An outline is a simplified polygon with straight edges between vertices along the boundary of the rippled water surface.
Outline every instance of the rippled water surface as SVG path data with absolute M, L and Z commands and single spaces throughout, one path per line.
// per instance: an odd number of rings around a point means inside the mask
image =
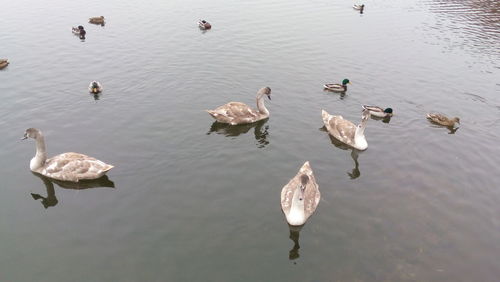
M 0 171 L 2 196 L 0 200 L 0 281 L 497 281 L 500 276 L 500 146 L 500 9 L 498 1 L 476 0 L 451 1 L 413 0 L 366 1 L 363 15 L 352 9 L 352 1 L 295 0 L 215 1 L 185 0 L 122 1 L 0 0 L 0 58 L 8 58 L 11 64 L 0 72 Z M 115 165 L 108 182 L 88 187 L 65 187 L 30 173 L 29 162 L 34 153 L 33 140 L 19 141 L 27 127 L 39 127 L 46 136 L 49 155 L 72 151 L 84 153 Z M 280 190 L 306 160 L 310 161 L 323 196 L 315 213 L 301 230 L 290 230 L 280 209 Z M 395 116 L 388 122 L 371 119 L 365 132 L 370 147 L 364 152 L 352 151 L 322 131 L 321 108 L 357 123 L 360 119 L 362 103 L 394 108 Z M 271 119 L 252 125 L 232 127 L 215 124 L 205 111 L 230 101 L 239 101 L 254 105 L 256 91 L 263 86 L 272 87 L 272 101 L 266 101 Z M 424 115 L 432 110 L 462 119 L 457 131 L 429 124 Z M 346 77 L 352 82 L 345 96 L 323 91 L 324 82 L 339 82 Z M 87 93 L 87 84 L 96 78 L 106 88 L 97 100 Z M 71 33 L 71 27 L 82 24 L 88 32 L 84 43 Z M 86 23 L 89 17 L 104 15 L 108 21 L 104 27 Z M 214 27 L 205 33 L 196 27 L 198 18 L 208 19 Z

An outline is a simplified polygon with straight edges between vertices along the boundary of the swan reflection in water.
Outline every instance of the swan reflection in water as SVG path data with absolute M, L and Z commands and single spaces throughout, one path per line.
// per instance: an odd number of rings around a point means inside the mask
M 343 150 L 351 150 L 351 158 L 353 159 L 354 163 L 354 167 L 351 172 L 347 172 L 347 173 L 351 179 L 355 179 L 359 177 L 361 173 L 360 174 L 358 158 L 359 154 L 359 150 L 353 148 L 345 144 L 338 140 L 334 137 L 332 135 L 328 134 L 329 138 L 330 138 L 331 142 L 334 146 Z M 325 132 L 328 133 L 324 125 L 320 130 Z
M 249 131 L 254 127 L 254 134 L 257 144 L 258 148 L 263 148 L 269 144 L 269 140 L 267 139 L 269 135 L 269 125 L 266 125 L 268 119 L 265 119 L 254 123 L 237 125 L 232 125 L 215 121 L 211 126 L 209 132 L 208 130 L 207 135 L 214 133 L 225 135 L 227 137 L 236 137 Z
M 41 202 L 45 209 L 57 205 L 58 201 L 55 194 L 54 183 L 58 185 L 63 188 L 68 189 L 80 190 L 93 188 L 104 187 L 115 188 L 114 183 L 105 175 L 97 179 L 93 180 L 84 180 L 77 182 L 73 182 L 63 181 L 52 179 L 37 173 L 31 172 L 36 176 L 40 178 L 43 182 L 46 188 L 47 196 L 45 197 L 39 194 L 34 193 L 30 193 L 34 200 L 38 200 L 41 199 Z
M 300 256 L 299 251 L 300 247 L 299 242 L 300 231 L 304 225 L 300 226 L 296 226 L 288 225 L 289 227 L 289 239 L 291 239 L 292 240 L 294 244 L 293 248 L 289 251 L 289 260 L 294 260 L 299 258 Z

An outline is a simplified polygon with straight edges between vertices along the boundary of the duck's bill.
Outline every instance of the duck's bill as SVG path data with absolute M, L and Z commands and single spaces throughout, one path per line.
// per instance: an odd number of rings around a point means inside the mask
M 271 100 L 271 96 L 269 94 L 268 96 L 269 100 Z
M 24 137 L 23 137 L 19 140 L 24 140 L 28 138 L 25 134 Z

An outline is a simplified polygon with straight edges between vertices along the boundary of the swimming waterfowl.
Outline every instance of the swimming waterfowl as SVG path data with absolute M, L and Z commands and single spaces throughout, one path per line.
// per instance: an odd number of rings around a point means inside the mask
M 363 9 L 364 11 L 364 7 L 365 5 L 364 4 L 358 5 L 360 4 L 354 4 L 353 7 L 353 9 L 362 11 Z
M 96 179 L 102 176 L 111 169 L 114 167 L 92 157 L 90 157 L 82 154 L 71 152 L 60 154 L 48 159 L 47 158 L 46 148 L 45 144 L 44 137 L 41 131 L 35 128 L 30 128 L 25 131 L 23 139 L 32 138 L 36 140 L 36 153 L 30 162 L 30 170 L 50 178 L 63 181 L 78 182 L 79 180 Z
M 237 102 L 230 102 L 217 108 L 213 110 L 206 110 L 210 115 L 219 122 L 223 123 L 227 123 L 232 125 L 252 123 L 269 117 L 269 112 L 264 104 L 264 96 L 267 96 L 271 101 L 271 89 L 268 87 L 262 87 L 257 93 L 256 100 L 257 98 L 257 110 L 253 109 L 247 105 L 243 103 Z
M 372 106 L 362 105 L 363 109 L 368 110 L 372 116 L 379 117 L 389 117 L 393 116 L 393 110 L 392 108 L 388 108 L 384 109 L 380 107 L 376 106 Z
M 446 126 L 449 127 L 454 127 L 455 123 L 461 124 L 460 123 L 460 119 L 457 117 L 451 118 L 451 119 L 442 114 L 436 113 L 430 113 L 425 117 L 431 121 L 440 125 Z
M 209 23 L 205 20 L 199 20 L 198 24 L 200 28 L 201 29 L 205 30 L 207 29 L 211 29 L 211 24 Z
M 102 92 L 103 88 L 100 82 L 94 81 L 92 81 L 89 85 L 88 90 L 89 88 L 89 92 L 93 94 L 97 94 L 101 92 Z
M 102 16 L 98 17 L 93 17 L 89 18 L 89 23 L 96 24 L 104 25 L 105 21 L 105 18 Z
M 303 225 L 314 212 L 319 204 L 320 196 L 320 191 L 312 170 L 308 161 L 306 161 L 297 174 L 282 188 L 281 195 L 281 207 L 288 223 L 293 226 L 298 226 Z
M 349 80 L 350 79 L 344 79 L 341 84 L 330 83 L 324 84 L 324 88 L 335 92 L 343 92 L 347 91 L 347 84 L 351 84 Z
M 85 31 L 83 26 L 79 25 L 81 26 L 76 27 L 72 27 L 72 30 L 73 34 L 78 35 L 80 39 L 85 39 L 86 31 Z
M 0 59 L 0 69 L 2 69 L 8 66 L 6 65 L 9 65 L 9 63 L 7 59 Z
M 331 115 L 323 109 L 322 112 L 322 116 L 324 124 L 328 132 L 334 137 L 343 143 L 352 147 L 359 150 L 366 150 L 368 146 L 364 133 L 368 119 L 370 116 L 370 111 L 367 110 L 363 110 L 362 119 L 359 125 L 355 125 L 351 122 L 345 119 L 341 116 L 337 116 Z

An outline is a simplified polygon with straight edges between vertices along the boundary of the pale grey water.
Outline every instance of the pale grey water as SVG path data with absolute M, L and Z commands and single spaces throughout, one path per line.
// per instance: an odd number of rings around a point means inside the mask
M 352 1 L 261 0 L 257 1 L 62 1 L 0 0 L 0 55 L 12 63 L 0 73 L 0 165 L 0 281 L 497 281 L 500 276 L 500 150 L 497 142 L 500 136 L 500 9 L 498 1 L 451 1 L 409 0 L 367 1 L 363 16 L 351 9 Z M 38 127 L 45 133 L 50 155 L 68 151 L 83 152 L 117 166 L 108 174 L 116 188 L 73 190 L 56 186 L 47 209 L 30 194 L 48 195 L 44 182 L 29 171 L 29 161 L 34 153 L 33 141 L 19 141 L 27 127 Z M 300 249 L 296 249 L 278 202 L 281 189 L 307 159 L 311 162 L 323 196 L 318 209 L 300 232 Z M 349 148 L 334 145 L 322 128 L 321 108 L 358 123 L 362 104 L 390 105 L 396 114 L 389 123 L 370 119 L 366 129 L 369 149 L 359 154 L 356 167 Z M 272 87 L 271 119 L 253 126 L 219 129 L 204 110 L 234 100 L 254 105 L 255 93 L 262 86 Z M 454 134 L 425 120 L 428 111 L 438 111 L 461 118 L 462 124 Z M 345 77 L 353 82 L 344 98 L 321 90 L 324 82 L 339 82 Z M 94 79 L 101 81 L 106 89 L 97 102 L 87 92 L 87 84 Z M 69 30 L 80 23 L 86 27 L 88 37 L 83 43 Z M 108 23 L 103 27 L 86 23 L 89 16 L 105 15 Z M 202 33 L 195 24 L 200 17 L 210 21 L 214 29 Z

